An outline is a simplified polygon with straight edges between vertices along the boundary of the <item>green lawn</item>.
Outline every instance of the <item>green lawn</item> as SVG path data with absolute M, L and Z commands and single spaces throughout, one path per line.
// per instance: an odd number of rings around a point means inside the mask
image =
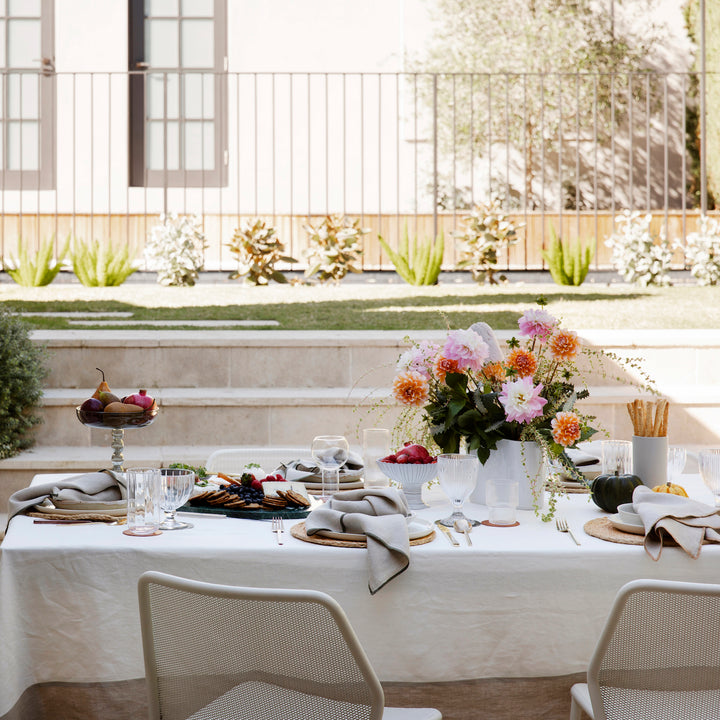
M 515 329 L 518 316 L 542 295 L 547 298 L 550 311 L 561 318 L 567 328 L 720 328 L 720 288 L 702 287 L 688 284 L 667 288 L 644 289 L 622 284 L 587 284 L 577 288 L 561 288 L 551 283 L 512 283 L 499 287 L 447 283 L 432 287 L 416 288 L 401 283 L 377 284 L 355 282 L 335 286 L 303 287 L 273 286 L 261 288 L 219 283 L 200 284 L 192 288 L 167 288 L 148 283 L 129 283 L 117 288 L 89 288 L 69 283 L 51 285 L 43 288 L 24 288 L 8 283 L 0 283 L 0 306 L 14 311 L 133 311 L 133 320 L 146 321 L 151 328 L 153 320 L 177 320 L 180 328 L 183 320 L 277 320 L 284 330 L 399 329 L 416 330 L 466 326 L 481 319 L 497 329 Z M 63 319 L 27 318 L 37 328 L 63 329 L 72 327 Z

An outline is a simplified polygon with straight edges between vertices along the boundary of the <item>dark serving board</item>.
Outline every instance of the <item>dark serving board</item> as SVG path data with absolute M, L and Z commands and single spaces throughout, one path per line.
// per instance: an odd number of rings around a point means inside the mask
M 309 513 L 311 509 L 279 509 L 275 510 L 261 509 L 232 509 L 215 506 L 192 505 L 188 504 L 179 508 L 178 512 L 198 513 L 207 514 L 215 514 L 238 518 L 260 520 L 268 520 L 274 517 L 280 517 L 284 519 L 304 519 Z

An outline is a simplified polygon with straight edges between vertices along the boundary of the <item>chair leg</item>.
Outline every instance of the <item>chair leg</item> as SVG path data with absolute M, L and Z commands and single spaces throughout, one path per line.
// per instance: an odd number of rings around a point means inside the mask
M 571 698 L 570 716 L 569 720 L 582 720 L 583 714 L 582 708 L 579 705 L 574 698 Z

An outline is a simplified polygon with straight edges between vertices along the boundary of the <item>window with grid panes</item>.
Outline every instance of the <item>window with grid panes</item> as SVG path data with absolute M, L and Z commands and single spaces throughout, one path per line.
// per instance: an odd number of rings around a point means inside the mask
M 130 0 L 130 150 L 130 173 L 132 186 L 217 186 L 226 184 L 227 148 L 227 124 L 225 114 L 226 62 L 226 0 Z
M 48 189 L 54 187 L 55 175 L 55 91 L 53 21 L 53 0 L 0 0 L 0 180 L 4 189 Z

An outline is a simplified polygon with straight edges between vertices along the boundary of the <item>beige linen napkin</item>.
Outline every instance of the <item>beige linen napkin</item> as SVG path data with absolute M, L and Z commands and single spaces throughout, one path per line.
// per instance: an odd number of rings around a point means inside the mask
M 26 487 L 12 494 L 8 503 L 8 524 L 15 515 L 22 513 L 41 503 L 46 499 L 54 497 L 59 499 L 89 502 L 104 502 L 120 500 L 126 497 L 125 484 L 121 474 L 116 474 L 109 470 L 102 470 L 97 472 L 76 475 L 63 480 Z
M 405 570 L 409 564 L 409 542 L 406 518 L 408 511 L 407 502 L 403 493 L 393 488 L 367 488 L 336 493 L 327 503 L 312 511 L 305 520 L 306 533 L 311 535 L 323 530 L 333 532 L 363 534 L 367 536 L 368 585 L 370 593 L 374 594 L 392 579 Z
M 664 539 L 669 535 L 694 559 L 699 556 L 703 541 L 720 542 L 720 518 L 716 507 L 687 498 L 665 493 L 657 493 L 644 486 L 638 486 L 633 493 L 633 503 L 635 511 L 639 514 L 645 529 L 644 548 L 653 560 L 658 560 L 662 551 Z

